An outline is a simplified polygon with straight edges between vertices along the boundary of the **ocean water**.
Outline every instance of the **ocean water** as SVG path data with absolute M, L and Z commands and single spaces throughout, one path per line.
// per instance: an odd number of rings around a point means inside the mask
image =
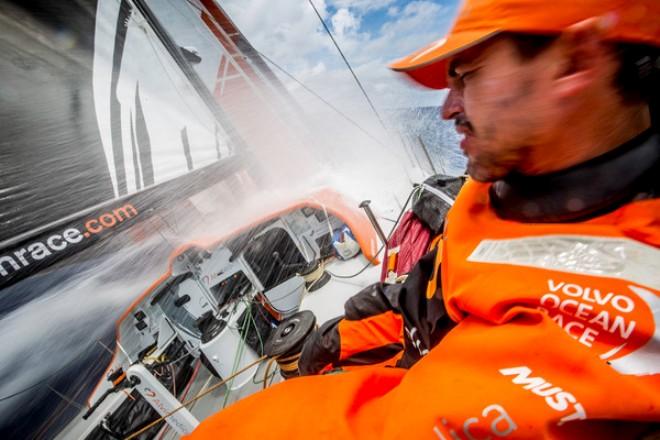
M 460 136 L 456 133 L 453 122 L 441 120 L 440 107 L 418 107 L 394 110 L 388 114 L 411 148 L 416 148 L 415 152 L 424 166 L 428 164 L 428 160 L 422 153 L 421 149 L 426 148 L 431 160 L 433 167 L 430 171 L 450 175 L 459 175 L 464 173 L 466 165 L 466 160 L 459 147 Z

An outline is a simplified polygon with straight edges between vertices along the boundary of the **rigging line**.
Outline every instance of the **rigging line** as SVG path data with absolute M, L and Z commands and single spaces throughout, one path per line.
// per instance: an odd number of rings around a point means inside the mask
M 167 48 L 161 39 L 155 34 L 155 30 L 151 24 L 144 25 L 147 20 L 142 11 L 138 9 L 140 18 L 136 18 L 135 13 L 129 15 L 129 19 L 140 29 L 142 29 L 147 41 L 151 47 L 152 52 L 168 79 L 174 91 L 179 97 L 184 106 L 188 108 L 190 114 L 205 130 L 207 127 L 207 121 L 203 115 L 202 116 L 194 110 L 199 106 L 191 106 L 188 99 L 184 96 L 191 96 L 187 93 L 176 86 L 181 81 L 175 81 L 171 74 L 176 69 L 169 63 L 164 60 L 162 50 L 159 51 L 152 40 L 154 39 L 159 42 L 158 46 L 168 55 L 165 55 L 168 61 L 176 63 L 172 56 L 167 50 Z M 180 67 L 175 74 L 182 74 L 185 78 L 185 75 Z M 189 80 L 187 84 L 194 89 L 195 88 Z M 212 116 L 213 122 L 218 122 L 216 117 Z M 203 101 L 203 99 L 199 93 L 195 94 Z M 137 7 L 133 4 L 133 8 Z
M 47 385 L 47 389 L 48 388 L 62 399 L 67 403 L 72 406 L 73 406 L 79 410 L 82 410 L 86 408 L 82 405 L 76 402 L 62 393 L 59 392 L 54 388 L 50 385 Z
M 29 440 L 40 440 L 44 438 L 47 433 L 48 428 L 59 419 L 60 415 L 69 407 L 67 406 L 60 406 L 59 409 L 52 413 L 48 419 L 43 423 L 42 422 L 41 427 L 37 433 Z M 77 391 L 73 394 L 72 398 L 77 399 L 80 394 L 84 391 L 85 387 L 79 387 Z M 82 408 L 86 408 L 84 404 Z
M 114 356 L 114 351 L 112 350 L 105 344 L 99 339 L 97 339 L 96 342 L 109 353 L 109 354 Z
M 234 68 L 238 70 L 243 75 L 243 79 L 248 83 L 257 97 L 265 102 L 268 102 L 267 94 L 263 93 L 269 89 L 267 88 L 258 87 L 258 85 L 253 79 L 249 78 L 248 72 L 240 66 L 229 52 L 229 48 L 220 43 L 219 47 L 223 48 L 223 52 L 227 58 L 227 62 L 232 64 Z M 234 39 L 226 31 L 217 19 L 205 8 L 200 7 L 191 0 L 185 0 L 189 6 L 197 10 L 200 14 L 205 15 L 214 23 L 220 33 L 221 32 L 234 48 L 243 56 L 250 58 L 249 51 L 244 51 Z M 257 77 L 264 81 L 270 88 L 277 89 L 275 85 L 257 68 L 253 71 L 257 73 Z M 276 117 L 282 121 L 280 122 L 287 123 L 282 118 L 279 112 L 275 112 Z M 297 134 L 294 130 L 294 136 L 297 137 Z M 253 51 L 255 49 L 248 43 Z M 214 40 L 214 45 L 218 42 Z
M 267 61 L 284 74 L 298 84 L 304 89 L 329 107 L 370 138 L 382 146 L 388 148 L 383 142 L 367 131 L 345 114 L 338 109 L 291 74 L 264 54 L 252 46 L 252 48 L 256 54 Z M 358 84 L 379 121 L 384 128 L 387 129 L 381 118 L 369 98 L 354 72 L 335 41 L 332 35 L 330 33 L 330 38 L 332 39 Z M 196 9 L 201 13 L 206 13 L 206 11 L 195 4 L 190 0 L 185 0 L 189 5 Z M 329 31 L 317 10 L 317 15 L 328 32 L 329 34 Z M 316 9 L 313 4 L 311 5 L 316 12 Z
M 387 133 L 387 128 L 380 115 L 373 104 L 367 93 L 351 66 L 335 39 L 330 30 L 318 11 L 312 0 L 308 0 L 309 4 L 313 9 L 333 43 L 348 68 L 361 91 L 372 110 L 380 123 L 383 127 Z
M 267 56 L 256 49 L 254 51 L 286 76 L 295 82 L 308 92 L 314 96 L 354 126 L 360 131 L 383 147 L 387 148 L 387 145 L 370 133 L 356 122 L 333 105 L 332 104 L 303 83 L 274 61 Z

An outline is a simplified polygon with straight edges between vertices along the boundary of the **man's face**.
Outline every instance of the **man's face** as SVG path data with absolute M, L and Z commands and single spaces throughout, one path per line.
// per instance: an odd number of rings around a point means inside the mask
M 468 158 L 468 174 L 480 181 L 494 181 L 504 177 L 514 170 L 522 171 L 528 150 L 543 137 L 548 125 L 547 99 L 543 99 L 549 83 L 540 62 L 543 57 L 539 56 L 532 60 L 522 60 L 513 43 L 507 38 L 495 38 L 491 41 L 467 50 L 450 59 L 450 91 L 442 110 L 443 119 L 455 119 L 457 132 L 465 136 L 460 146 Z

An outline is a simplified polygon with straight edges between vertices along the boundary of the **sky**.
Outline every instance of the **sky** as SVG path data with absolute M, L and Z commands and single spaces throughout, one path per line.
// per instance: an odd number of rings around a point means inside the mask
M 388 63 L 442 37 L 450 28 L 457 12 L 458 0 L 312 0 L 377 108 L 383 111 L 394 108 L 440 105 L 445 92 L 432 91 L 414 85 L 399 74 L 390 71 L 387 67 Z M 355 111 L 368 109 L 366 102 L 311 6 L 307 0 L 224 0 L 219 2 L 255 48 L 269 57 L 310 88 L 338 107 Z M 283 82 L 295 96 L 304 99 L 305 92 L 290 79 L 283 78 Z

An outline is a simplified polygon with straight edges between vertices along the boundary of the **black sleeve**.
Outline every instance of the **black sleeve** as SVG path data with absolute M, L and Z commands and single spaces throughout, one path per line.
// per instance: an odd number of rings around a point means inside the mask
M 447 315 L 442 296 L 439 269 L 436 274 L 435 262 L 437 250 L 433 250 L 421 258 L 409 274 L 404 283 L 400 285 L 396 302 L 398 306 L 399 313 L 403 316 L 405 329 L 404 336 L 405 353 L 396 366 L 409 368 L 439 342 L 454 324 Z M 429 300 L 426 294 L 429 283 L 434 277 L 437 281 L 437 289 Z
M 303 348 L 298 364 L 298 369 L 301 375 L 312 375 L 317 374 L 329 364 L 336 366 L 339 360 L 340 350 L 340 341 L 337 326 L 344 316 L 327 321 L 310 335 L 305 342 Z
M 344 305 L 345 313 L 345 318 L 349 320 L 358 320 L 377 315 L 391 310 L 398 311 L 398 290 L 397 285 L 392 285 L 381 283 L 375 283 L 365 288 L 357 294 L 348 299 Z
M 340 357 L 341 339 L 338 327 L 341 320 L 358 321 L 381 314 L 388 311 L 392 311 L 402 316 L 404 325 L 404 354 L 397 363 L 398 367 L 408 368 L 415 363 L 441 340 L 444 335 L 454 326 L 446 313 L 440 289 L 440 282 L 437 282 L 438 289 L 429 300 L 426 295 L 428 283 L 435 277 L 439 281 L 440 273 L 435 273 L 435 264 L 436 250 L 421 258 L 403 283 L 394 285 L 378 283 L 369 286 L 348 300 L 345 305 L 345 315 L 327 322 L 311 335 L 305 343 L 299 363 L 300 374 L 316 374 L 331 363 L 334 367 L 341 366 Z M 387 349 L 361 354 L 360 364 L 375 363 L 381 362 L 395 355 L 392 351 L 396 347 L 392 346 Z M 361 358 L 368 358 L 368 362 Z

